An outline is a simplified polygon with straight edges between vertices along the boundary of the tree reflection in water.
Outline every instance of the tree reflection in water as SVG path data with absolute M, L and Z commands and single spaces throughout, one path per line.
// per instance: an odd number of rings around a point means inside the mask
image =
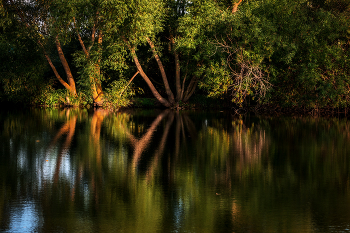
M 350 221 L 350 215 L 345 212 L 350 205 L 348 156 L 350 151 L 348 128 L 350 124 L 345 120 L 294 118 L 288 119 L 258 118 L 236 118 L 226 115 L 212 116 L 208 114 L 170 111 L 132 113 L 124 112 L 112 113 L 102 110 L 96 110 L 92 114 L 72 109 L 62 111 L 56 110 L 34 111 L 24 118 L 19 115 L 4 116 L 1 145 L 0 216 L 1 230 L 13 231 L 14 219 L 21 215 L 11 212 L 15 205 L 25 206 L 25 199 L 36 213 L 29 216 L 39 216 L 41 222 L 35 227 L 41 231 L 81 231 L 85 232 L 112 231 L 134 232 L 175 231 L 215 232 L 219 231 L 256 232 L 311 232 L 319 229 L 328 230 L 331 225 L 343 229 Z M 337 216 L 342 216 L 342 222 L 335 220 Z

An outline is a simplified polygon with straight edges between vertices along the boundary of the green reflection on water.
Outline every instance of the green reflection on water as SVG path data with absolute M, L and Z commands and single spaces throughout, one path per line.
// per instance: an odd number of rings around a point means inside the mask
M 34 223 L 27 226 L 29 231 L 100 232 L 118 231 L 123 232 L 276 232 L 327 232 L 347 230 L 350 224 L 349 166 L 350 138 L 349 123 L 347 119 L 296 117 L 235 117 L 225 113 L 178 112 L 154 110 L 111 113 L 102 110 L 91 112 L 80 110 L 44 110 L 3 111 L 0 115 L 0 214 L 1 231 L 18 231 L 14 227 L 19 221 L 26 222 L 30 217 Z M 24 218 L 25 211 L 33 213 Z

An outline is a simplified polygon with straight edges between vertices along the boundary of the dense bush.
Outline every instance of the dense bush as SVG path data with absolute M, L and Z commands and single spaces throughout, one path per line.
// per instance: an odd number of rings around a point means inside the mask
M 303 106 L 312 108 L 325 106 L 334 107 L 350 105 L 349 92 L 350 76 L 349 49 L 349 20 L 347 11 L 340 12 L 336 9 L 331 8 L 325 9 L 309 1 L 302 0 L 294 1 L 278 0 L 268 0 L 266 1 L 251 1 L 243 3 L 237 12 L 233 14 L 228 10 L 222 10 L 221 17 L 215 15 L 215 19 L 208 20 L 209 29 L 205 35 L 207 41 L 216 47 L 216 53 L 222 60 L 216 59 L 207 65 L 206 76 L 200 84 L 211 96 L 218 97 L 228 95 L 234 103 L 241 105 L 247 100 L 256 99 L 263 103 L 272 103 L 287 107 Z M 323 7 L 329 6 L 323 3 Z

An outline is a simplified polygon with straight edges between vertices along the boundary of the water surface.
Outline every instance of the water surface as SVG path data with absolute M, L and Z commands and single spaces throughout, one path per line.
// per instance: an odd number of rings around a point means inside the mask
M 110 113 L 103 111 L 37 109 L 29 110 L 3 110 L 0 114 L 0 231 L 5 232 L 345 232 L 350 231 L 350 122 L 346 119 L 331 118 L 234 116 L 224 112 L 177 112 L 156 110 Z

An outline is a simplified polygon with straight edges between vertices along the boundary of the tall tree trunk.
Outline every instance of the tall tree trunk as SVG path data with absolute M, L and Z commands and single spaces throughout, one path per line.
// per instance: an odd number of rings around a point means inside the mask
M 67 61 L 65 58 L 64 53 L 63 53 L 61 45 L 57 37 L 56 38 L 55 42 L 56 44 L 57 49 L 59 56 L 59 57 L 63 66 L 67 77 L 68 83 L 74 95 L 76 95 L 76 91 L 75 82 L 71 71 Z
M 76 90 L 74 90 L 70 87 L 68 83 L 63 80 L 57 71 L 55 67 L 50 58 L 46 52 L 44 52 L 45 57 L 47 60 L 54 73 L 56 77 L 63 86 L 67 89 L 74 95 L 76 95 Z
M 90 82 L 92 94 L 94 104 L 98 104 L 97 105 L 99 104 L 99 99 L 100 101 L 95 84 L 95 78 L 92 76 L 90 76 Z
M 74 95 L 76 95 L 76 89 L 74 80 L 69 68 L 68 64 L 65 59 L 64 56 L 62 49 L 57 37 L 56 38 L 56 44 L 57 48 L 62 64 L 66 70 L 66 67 L 68 67 L 69 72 L 66 71 L 67 76 L 68 80 L 68 83 L 64 81 L 57 71 L 57 70 L 52 62 L 52 61 L 46 51 L 42 42 L 38 39 L 37 42 L 43 50 L 44 55 L 49 64 L 53 71 L 56 77 L 63 86 L 67 89 Z M 32 21 L 30 25 L 25 18 L 25 14 L 17 7 L 15 7 L 15 9 L 21 21 L 25 26 L 25 27 L 29 29 L 33 26 L 31 25 L 37 26 Z M 63 64 L 61 57 L 62 54 L 63 56 L 63 60 L 64 60 L 66 64 Z M 14 0 L 10 0 L 11 5 L 15 5 L 13 1 Z M 58 46 L 57 44 L 58 41 Z
M 169 101 L 173 104 L 174 102 L 174 96 L 169 85 L 167 77 L 165 71 L 164 67 L 155 49 L 155 47 L 152 41 L 147 37 L 148 38 L 146 38 L 151 48 L 158 65 L 160 70 L 164 85 Z
M 196 88 L 197 84 L 199 80 L 196 76 L 193 76 L 190 82 L 184 95 L 183 100 L 185 102 L 189 100 L 189 99 L 193 94 Z
M 175 63 L 175 79 L 176 91 L 177 95 L 176 96 L 176 100 L 178 101 L 182 100 L 183 97 L 182 96 L 181 79 L 180 74 L 180 65 L 179 56 L 175 49 L 175 42 L 173 36 L 174 35 L 170 35 L 170 39 L 173 46 L 172 46 L 174 51 Z
M 137 68 L 140 73 L 140 74 L 146 82 L 153 94 L 160 103 L 167 107 L 171 107 L 171 103 L 162 97 L 154 86 L 150 79 L 148 77 L 143 70 L 141 65 L 139 62 L 134 48 L 130 48 L 134 62 Z
M 94 74 L 90 74 L 90 86 L 92 94 L 94 104 L 98 105 L 98 106 L 102 104 L 103 100 L 102 95 L 103 97 L 102 87 L 101 83 L 98 77 L 101 75 L 100 64 L 101 60 L 99 57 L 98 62 L 95 66 Z M 76 24 L 75 18 L 73 18 L 74 22 L 74 27 L 75 27 L 79 42 L 88 61 L 90 58 L 90 53 L 89 53 L 95 40 L 96 28 L 98 13 L 97 11 L 96 15 L 96 19 L 94 25 L 92 29 L 91 39 L 92 45 L 87 49 L 77 29 L 75 24 Z M 99 50 L 101 50 L 102 42 L 103 35 L 101 29 L 98 33 L 98 42 Z
M 101 72 L 100 64 L 101 60 L 101 57 L 100 59 L 99 57 L 98 62 L 96 65 L 96 72 L 95 83 L 97 95 L 96 98 L 94 97 L 96 103 L 97 103 L 101 104 L 103 101 L 102 97 L 103 95 L 101 82 L 100 78 Z M 98 44 L 99 50 L 101 53 L 102 47 L 102 32 L 103 31 L 99 30 L 98 35 Z

